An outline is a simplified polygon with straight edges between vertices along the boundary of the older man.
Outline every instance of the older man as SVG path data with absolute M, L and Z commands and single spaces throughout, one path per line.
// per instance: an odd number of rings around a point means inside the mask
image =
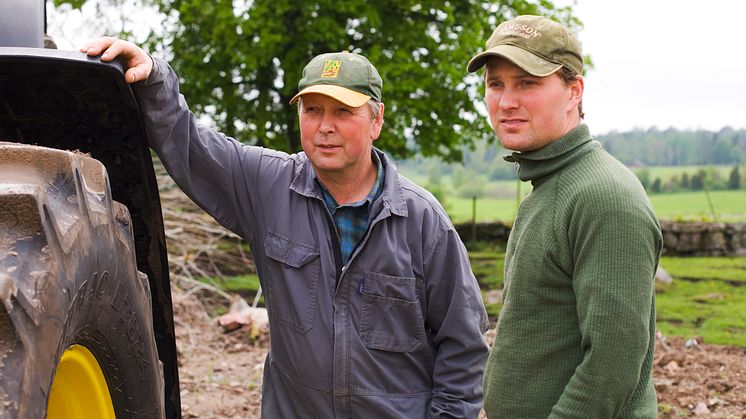
M 485 98 L 492 127 L 503 146 L 515 152 L 505 159 L 518 163 L 520 180 L 532 182 L 533 189 L 520 206 L 506 251 L 503 305 L 498 321 L 496 337 L 485 372 L 485 408 L 490 418 L 655 418 L 657 409 L 656 396 L 651 376 L 655 335 L 654 278 L 662 243 L 658 222 L 645 193 L 635 176 L 591 139 L 588 127 L 582 123 L 583 58 L 577 37 L 560 24 L 539 16 L 520 16 L 499 25 L 486 43 L 487 49 L 474 57 L 467 66 L 471 73 L 485 66 Z
M 318 55 L 309 62 L 298 85 L 299 92 L 290 102 L 298 102 L 303 153 L 290 154 L 242 144 L 197 123 L 179 92 L 178 79 L 169 66 L 128 42 L 103 37 L 82 49 L 90 55 L 102 54 L 104 62 L 121 56 L 127 64 L 125 79 L 133 84 L 144 114 L 147 137 L 175 180 L 190 197 L 225 226 L 245 238 L 251 246 L 270 314 L 271 346 L 264 369 L 262 416 L 269 418 L 387 418 L 476 417 L 482 405 L 482 377 L 487 348 L 482 335 L 487 327 L 487 318 L 465 249 L 448 218 L 433 196 L 398 174 L 393 163 L 371 144 L 379 137 L 383 123 L 382 80 L 374 66 L 361 55 L 343 52 Z

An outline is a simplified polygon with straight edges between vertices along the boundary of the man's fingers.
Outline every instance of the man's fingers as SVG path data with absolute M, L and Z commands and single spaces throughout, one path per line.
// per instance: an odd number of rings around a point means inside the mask
M 80 52 L 83 52 L 91 56 L 99 55 L 105 50 L 111 46 L 117 39 L 110 37 L 103 37 L 87 42 L 84 46 L 80 48 Z
M 85 52 L 87 55 L 92 56 L 101 55 L 101 60 L 107 62 L 121 56 L 126 59 L 131 59 L 137 55 L 139 48 L 130 42 L 110 37 L 102 37 L 87 44 L 81 48 L 81 52 Z
M 139 81 L 138 74 L 137 70 L 135 68 L 131 68 L 125 72 L 125 81 L 130 84 Z
M 132 59 L 136 54 L 136 47 L 132 44 L 126 41 L 119 40 L 115 40 L 112 44 L 102 50 L 101 59 L 103 61 L 110 61 L 119 56 L 121 56 L 126 59 Z
M 81 52 L 84 52 L 90 56 L 101 55 L 100 59 L 104 62 L 108 62 L 120 57 L 122 62 L 125 66 L 125 81 L 128 83 L 134 83 L 138 81 L 147 79 L 152 69 L 152 60 L 146 52 L 131 42 L 111 37 L 102 37 L 88 43 L 81 48 Z

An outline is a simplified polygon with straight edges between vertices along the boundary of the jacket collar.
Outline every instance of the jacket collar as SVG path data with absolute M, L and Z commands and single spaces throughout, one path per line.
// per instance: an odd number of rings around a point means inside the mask
M 580 125 L 567 133 L 561 138 L 537 150 L 526 152 L 515 152 L 503 157 L 506 161 L 519 163 L 518 175 L 521 181 L 537 180 L 560 170 L 584 154 L 600 147 L 598 142 L 592 141 L 588 127 L 584 123 Z
M 408 211 L 402 188 L 400 182 L 397 169 L 393 162 L 380 150 L 374 147 L 373 151 L 379 158 L 384 171 L 383 188 L 382 192 L 380 196 L 373 205 L 372 209 L 378 208 L 377 203 L 381 203 L 384 208 L 389 208 L 392 214 L 405 217 L 408 216 Z M 303 151 L 297 154 L 299 162 L 299 168 L 289 188 L 299 194 L 307 197 L 314 198 L 323 199 L 322 193 L 321 189 L 316 181 L 316 175 L 312 164 Z

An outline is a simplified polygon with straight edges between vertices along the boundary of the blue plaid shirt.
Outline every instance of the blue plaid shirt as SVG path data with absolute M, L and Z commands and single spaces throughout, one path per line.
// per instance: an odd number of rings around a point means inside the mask
M 382 191 L 383 177 L 383 168 L 379 157 L 374 153 L 372 153 L 373 159 L 376 165 L 377 174 L 376 179 L 370 192 L 363 200 L 353 203 L 338 205 L 334 198 L 320 182 L 324 201 L 329 211 L 333 218 L 339 238 L 343 262 L 346 265 L 351 255 L 361 240 L 368 228 L 370 207 L 374 200 L 379 197 Z

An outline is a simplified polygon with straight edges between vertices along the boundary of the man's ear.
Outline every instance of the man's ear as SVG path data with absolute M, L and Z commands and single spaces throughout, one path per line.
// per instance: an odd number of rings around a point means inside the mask
M 371 136 L 374 142 L 379 137 L 382 130 L 385 107 L 382 101 L 379 105 L 379 112 L 377 116 L 372 123 Z
M 582 100 L 584 89 L 584 80 L 582 76 L 578 75 L 575 80 L 570 83 L 569 87 L 569 91 L 570 97 L 569 104 L 571 109 L 576 109 Z

